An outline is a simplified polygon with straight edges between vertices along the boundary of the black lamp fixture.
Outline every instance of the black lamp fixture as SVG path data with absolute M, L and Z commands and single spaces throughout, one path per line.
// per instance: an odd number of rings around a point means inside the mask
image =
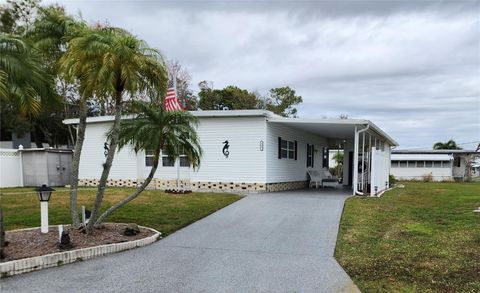
M 36 189 L 38 197 L 41 203 L 42 202 L 48 202 L 51 196 L 52 191 L 55 191 L 55 189 L 54 189 L 43 184 L 43 185 L 39 187 Z

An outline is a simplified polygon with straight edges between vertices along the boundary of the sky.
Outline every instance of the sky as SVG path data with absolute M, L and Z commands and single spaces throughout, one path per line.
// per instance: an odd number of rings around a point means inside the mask
M 124 28 L 143 39 L 151 46 L 160 50 L 166 59 L 179 61 L 192 77 L 192 88 L 197 92 L 199 82 L 205 80 L 213 82 L 215 89 L 231 85 L 266 94 L 271 87 L 291 86 L 304 100 L 298 108 L 298 116 L 305 118 L 337 117 L 346 113 L 350 118 L 371 120 L 394 138 L 402 148 L 431 148 L 435 142 L 453 139 L 469 150 L 480 142 L 480 1 L 435 1 L 431 0 L 371 1 L 157 1 L 49 1 L 43 3 L 57 2 L 65 7 L 68 13 L 81 16 L 90 23 L 106 23 Z

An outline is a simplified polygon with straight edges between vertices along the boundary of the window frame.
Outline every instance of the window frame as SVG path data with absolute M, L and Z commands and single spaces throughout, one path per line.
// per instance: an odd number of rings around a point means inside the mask
M 452 166 L 452 161 L 441 161 L 441 167 L 444 168 L 451 168 Z
M 280 144 L 279 151 L 280 149 L 280 154 L 279 159 L 289 159 L 296 160 L 296 148 L 297 144 L 296 141 L 283 139 L 284 138 L 280 138 L 279 140 Z
M 165 163 L 170 161 L 170 159 L 168 157 L 168 153 L 167 153 L 163 151 L 162 150 L 161 155 L 162 167 L 174 167 L 175 165 L 175 160 L 172 160 L 170 164 L 167 164 Z
M 179 161 L 180 167 L 188 167 L 188 168 L 190 167 L 190 163 L 186 155 L 180 155 L 179 157 Z M 185 159 L 186 161 L 187 164 L 185 164 Z M 183 163 L 182 161 L 183 158 Z
M 145 151 L 145 167 L 151 167 L 153 166 L 153 162 L 154 156 L 153 151 Z

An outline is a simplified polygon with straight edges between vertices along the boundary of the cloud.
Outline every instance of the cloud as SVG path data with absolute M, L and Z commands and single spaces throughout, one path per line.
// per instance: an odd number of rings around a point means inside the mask
M 91 22 L 108 20 L 112 25 L 124 27 L 145 40 L 152 46 L 160 49 L 167 58 L 179 60 L 191 73 L 194 84 L 204 80 L 212 80 L 217 88 L 231 84 L 265 93 L 272 87 L 290 85 L 304 98 L 304 104 L 299 107 L 299 115 L 305 117 L 337 116 L 341 113 L 347 113 L 353 118 L 368 118 L 387 131 L 404 147 L 431 146 L 435 141 L 453 138 L 460 142 L 480 140 L 480 36 L 479 3 L 474 1 L 326 1 L 314 2 L 272 1 L 212 2 L 190 1 L 161 2 L 153 1 L 128 1 L 78 2 L 68 1 L 62 3 L 71 14 L 81 10 L 84 18 Z

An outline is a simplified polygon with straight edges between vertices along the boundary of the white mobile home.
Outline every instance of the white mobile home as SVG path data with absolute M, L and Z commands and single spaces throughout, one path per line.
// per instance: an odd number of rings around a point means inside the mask
M 167 157 L 163 157 L 152 184 L 155 189 L 170 189 L 176 186 L 178 164 L 180 182 L 183 187 L 196 190 L 237 191 L 273 191 L 304 188 L 308 185 L 307 169 L 315 169 L 328 168 L 328 160 L 329 146 L 342 146 L 345 152 L 343 184 L 352 186 L 353 192 L 361 194 L 375 189 L 379 192 L 387 187 L 390 164 L 390 149 L 397 143 L 369 120 L 313 119 L 284 118 L 265 110 L 232 110 L 230 111 L 195 111 L 191 113 L 199 118 L 198 132 L 203 153 L 200 169 L 193 171 L 186 160 L 181 158 L 175 162 L 170 162 Z M 86 133 L 79 172 L 80 185 L 93 186 L 97 184 L 102 170 L 102 165 L 105 160 L 104 149 L 106 134 L 113 122 L 113 116 L 88 117 Z M 135 186 L 149 174 L 149 153 L 135 153 L 126 147 L 116 154 L 110 174 L 109 186 Z M 78 124 L 78 118 L 63 121 L 67 124 Z
M 393 150 L 391 157 L 391 172 L 398 180 L 418 180 L 431 179 L 435 181 L 463 181 L 470 171 L 470 176 L 478 176 L 474 168 L 474 160 L 479 154 L 472 150 Z

